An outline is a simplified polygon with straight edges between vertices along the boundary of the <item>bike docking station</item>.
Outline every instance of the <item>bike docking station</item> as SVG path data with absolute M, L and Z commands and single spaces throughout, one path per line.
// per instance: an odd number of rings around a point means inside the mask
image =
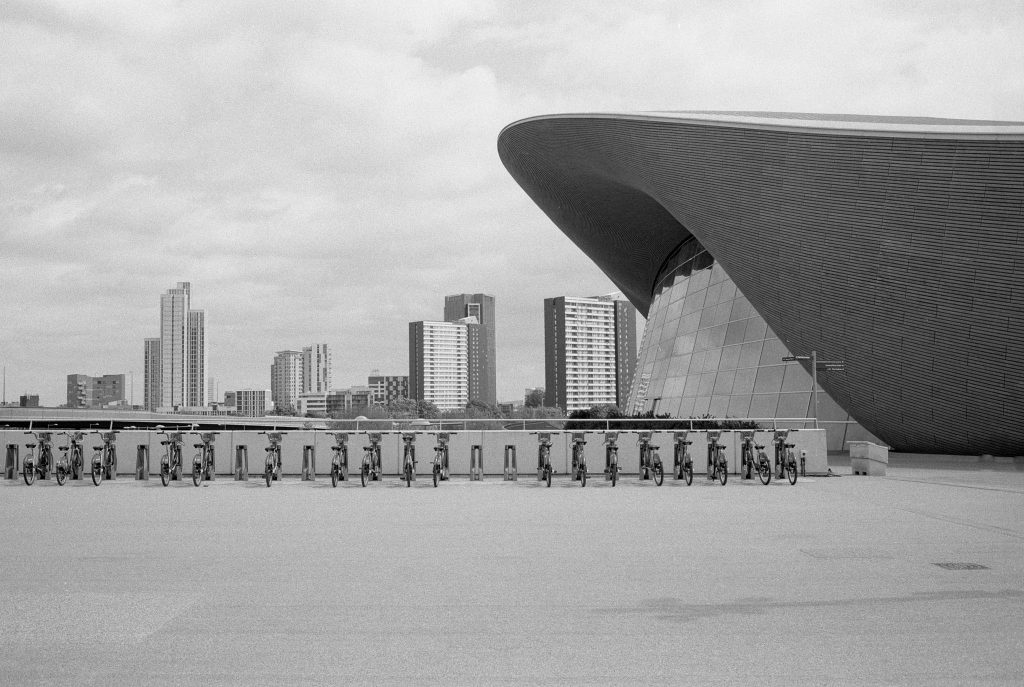
M 786 441 L 790 432 L 789 429 L 774 430 L 773 438 L 775 465 L 775 475 L 778 480 L 784 477 L 786 449 L 792 447 L 792 443 L 787 446 Z
M 506 444 L 504 448 L 504 462 L 503 481 L 518 481 L 516 449 L 516 444 Z
M 753 480 L 754 448 L 754 430 L 741 430 L 740 434 L 741 440 L 741 448 L 740 471 L 742 480 Z
M 604 471 L 604 477 L 606 481 L 613 481 L 613 487 L 617 480 L 618 466 L 618 447 L 617 443 L 619 431 L 609 431 L 604 434 L 605 455 L 606 463 Z
M 470 481 L 481 481 L 484 479 L 483 458 L 483 444 L 472 444 L 470 451 Z
M 723 430 L 711 430 L 707 431 L 708 449 L 707 476 L 709 481 L 714 480 L 718 474 L 724 487 L 727 477 L 727 464 L 724 454 L 726 445 L 720 443 L 722 439 Z
M 338 481 L 348 481 L 349 470 L 348 457 L 348 433 L 344 432 L 331 432 L 330 434 L 334 439 L 334 443 L 331 448 L 332 452 L 331 476 L 332 480 L 332 486 L 336 488 Z
M 664 469 L 658 452 L 659 446 L 652 444 L 653 431 L 638 431 L 639 459 L 639 480 L 653 480 L 658 487 L 662 485 L 664 477 Z
M 202 477 L 202 481 L 211 481 L 215 480 L 215 447 L 214 443 L 217 432 L 200 432 L 201 443 L 193 445 L 195 449 L 205 452 L 207 457 L 207 461 L 204 467 Z
M 436 432 L 435 459 L 440 467 L 439 481 L 448 481 L 450 478 L 450 462 L 449 458 L 450 444 L 451 437 L 456 434 L 452 432 Z M 471 479 L 474 479 L 472 469 L 473 452 L 471 449 Z M 482 460 L 481 462 L 481 477 L 482 475 Z
M 71 454 L 70 463 L 70 475 L 72 480 L 82 480 L 84 477 L 84 432 L 80 431 L 61 433 L 68 437 L 69 441 L 69 446 L 63 446 L 57 448 L 66 454 L 69 450 Z
M 267 488 L 274 481 L 279 481 L 283 478 L 282 470 L 281 448 L 285 432 L 279 431 L 260 432 L 267 436 L 268 445 L 265 449 L 266 458 L 265 463 L 264 476 Z
M 102 444 L 92 446 L 94 451 L 99 453 L 101 457 L 102 473 L 103 480 L 115 480 L 117 471 L 116 437 L 117 431 L 98 431 Z M 105 454 L 105 459 L 102 459 L 103 454 Z
M 4 475 L 6 480 L 16 480 L 20 471 L 19 458 L 19 445 L 10 443 L 6 445 Z
M 235 453 L 233 471 L 235 481 L 248 481 L 248 454 L 247 445 L 241 444 L 235 447 Z
M 304 445 L 302 455 L 301 481 L 316 481 L 316 454 L 315 445 Z
M 550 462 L 550 450 L 552 445 L 551 432 L 537 432 L 538 448 L 537 481 L 547 481 L 550 487 L 550 478 L 553 472 L 553 469 Z
M 586 467 L 585 454 L 586 436 L 585 432 L 572 432 L 571 437 L 571 454 L 572 458 L 571 467 L 572 480 L 581 482 L 584 487 L 586 483 Z
M 401 457 L 402 473 L 407 482 L 407 484 L 417 479 L 416 470 L 415 446 L 416 436 L 416 432 L 402 432 L 401 436 L 403 444 L 403 453 Z
M 135 479 L 139 481 L 144 481 L 149 480 L 150 472 L 150 453 L 148 444 L 137 444 Z
M 689 451 L 689 447 L 693 442 L 688 440 L 689 430 L 683 430 L 674 432 L 674 447 L 673 474 L 675 480 L 685 480 L 688 470 L 690 475 L 690 479 L 692 482 L 692 458 Z

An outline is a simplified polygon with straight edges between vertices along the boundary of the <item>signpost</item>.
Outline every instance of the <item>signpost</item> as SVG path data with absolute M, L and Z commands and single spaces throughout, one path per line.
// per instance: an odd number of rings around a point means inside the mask
M 814 427 L 818 430 L 818 391 L 817 374 L 820 364 L 822 370 L 828 372 L 836 372 L 845 371 L 845 361 L 841 360 L 819 361 L 815 350 L 812 350 L 810 355 L 795 355 L 783 357 L 782 361 L 787 362 L 808 360 L 811 362 L 812 382 L 812 388 L 814 411 Z

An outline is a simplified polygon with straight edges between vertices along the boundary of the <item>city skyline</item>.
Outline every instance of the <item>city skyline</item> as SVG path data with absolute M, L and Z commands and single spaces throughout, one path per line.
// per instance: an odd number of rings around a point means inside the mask
M 6 369 L 6 401 L 28 392 L 50 406 L 62 402 L 67 374 L 124 373 L 135 382 L 126 396 L 143 399 L 144 340 L 160 317 L 152 296 L 180 280 L 190 280 L 209 319 L 208 372 L 222 391 L 265 384 L 267 360 L 297 340 L 327 341 L 338 353 L 334 371 L 341 384 L 361 380 L 374 368 L 401 372 L 407 363 L 407 322 L 436 315 L 439 298 L 457 292 L 494 294 L 502 304 L 497 314 L 498 400 L 509 400 L 544 382 L 542 300 L 555 294 L 611 292 L 616 286 L 515 186 L 498 159 L 494 143 L 504 125 L 542 113 L 710 109 L 860 113 L 1024 120 L 1024 7 L 1017 3 L 627 3 L 603 4 L 457 4 L 446 7 L 295 5 L 260 14 L 247 7 L 114 6 L 87 2 L 73 7 L 44 2 L 0 12 L 0 47 L 4 69 L 0 169 L 6 198 L 0 212 L 0 362 Z

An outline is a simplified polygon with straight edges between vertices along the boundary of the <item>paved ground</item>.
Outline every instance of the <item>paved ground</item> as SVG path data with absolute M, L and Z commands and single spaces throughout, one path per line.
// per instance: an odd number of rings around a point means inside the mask
M 1024 471 L 1000 470 L 891 469 L 887 478 L 820 478 L 764 487 L 731 479 L 728 485 L 666 483 L 661 489 L 629 478 L 614 489 L 594 479 L 584 490 L 562 478 L 547 490 L 533 481 L 469 483 L 464 477 L 435 489 L 422 479 L 410 490 L 393 478 L 367 488 L 288 480 L 273 487 L 220 480 L 202 488 L 122 480 L 104 485 L 0 482 L 0 685 L 366 684 L 910 684 L 1019 683 L 1024 672 Z M 947 570 L 934 563 L 980 563 L 984 570 Z

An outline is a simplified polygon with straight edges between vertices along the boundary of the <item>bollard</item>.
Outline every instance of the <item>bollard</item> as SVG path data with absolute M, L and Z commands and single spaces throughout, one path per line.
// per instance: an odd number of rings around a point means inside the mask
M 116 479 L 117 469 L 116 437 L 116 433 L 114 431 L 102 433 L 101 437 L 108 446 L 109 466 L 105 467 L 104 479 L 108 480 L 112 480 Z
M 505 446 L 504 453 L 504 481 L 517 481 L 518 477 L 517 472 L 516 449 L 516 445 L 510 444 Z
M 246 444 L 236 446 L 234 471 L 234 477 L 235 481 L 248 481 L 248 457 Z
M 806 477 L 806 454 L 807 454 L 806 450 L 802 450 L 800 460 L 800 473 L 801 477 Z
M 482 452 L 482 445 L 473 445 L 471 448 L 471 456 L 470 479 L 472 481 L 482 481 L 483 477 Z
M 6 449 L 5 468 L 4 470 L 5 478 L 9 480 L 15 480 L 18 478 L 19 466 L 19 448 L 17 444 L 8 444 Z
M 150 465 L 149 446 L 146 444 L 141 444 L 137 446 L 137 455 L 135 475 L 136 480 L 149 480 Z
M 315 446 L 306 444 L 303 448 L 302 471 L 301 481 L 316 481 L 315 471 Z

